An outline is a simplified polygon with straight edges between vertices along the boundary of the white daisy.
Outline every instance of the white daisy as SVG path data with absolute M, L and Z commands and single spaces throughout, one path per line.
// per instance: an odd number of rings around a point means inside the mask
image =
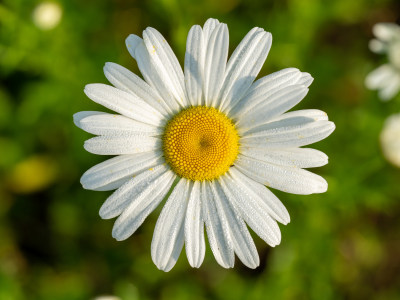
M 259 266 L 259 256 L 246 224 L 269 245 L 274 246 L 280 244 L 281 236 L 277 221 L 286 225 L 291 219 L 282 202 L 265 186 L 296 194 L 322 193 L 328 189 L 324 178 L 302 169 L 325 165 L 329 158 L 323 153 L 313 149 L 299 147 L 322 140 L 336 128 L 324 112 L 317 110 L 303 110 L 285 113 L 304 98 L 313 79 L 310 75 L 291 67 L 261 78 L 253 83 L 269 52 L 272 40 L 271 34 L 260 28 L 253 28 L 244 38 L 228 60 L 228 26 L 214 19 L 209 19 L 202 28 L 195 24 L 188 33 L 184 73 L 169 45 L 159 32 L 149 27 L 143 33 L 143 39 L 132 34 L 125 40 L 129 51 L 136 60 L 145 80 L 116 64 L 108 62 L 104 68 L 105 75 L 114 87 L 102 84 L 90 84 L 85 87 L 85 94 L 94 101 L 118 113 L 81 112 L 74 115 L 75 125 L 97 136 L 86 141 L 84 146 L 87 151 L 96 154 L 117 156 L 91 168 L 81 178 L 83 188 L 102 191 L 117 189 L 100 208 L 100 216 L 105 219 L 117 217 L 112 233 L 117 240 L 124 240 L 134 233 L 147 217 L 161 202 L 172 188 L 156 224 L 151 247 L 151 257 L 159 269 L 169 271 L 176 263 L 184 244 L 191 267 L 200 267 L 205 255 L 204 224 L 212 251 L 218 263 L 225 268 L 233 267 L 235 253 L 246 266 L 253 268 Z
M 395 166 L 400 167 L 400 112 L 399 114 L 395 114 L 387 118 L 387 119 L 381 132 L 380 137 L 381 145 L 383 153 L 387 160 Z
M 389 62 L 379 67 L 370 73 L 366 78 L 365 83 L 368 89 L 379 90 L 378 94 L 381 99 L 385 101 L 389 100 L 395 96 L 400 90 L 400 26 L 393 23 L 376 23 L 373 28 L 373 32 L 377 39 L 371 39 L 369 46 L 370 50 L 376 53 L 386 53 L 388 57 Z

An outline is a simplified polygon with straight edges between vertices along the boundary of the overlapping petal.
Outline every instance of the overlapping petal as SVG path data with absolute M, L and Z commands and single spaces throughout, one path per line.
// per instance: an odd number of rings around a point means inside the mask
M 259 264 L 259 257 L 253 240 L 249 232 L 245 223 L 236 210 L 232 206 L 221 185 L 218 181 L 211 182 L 211 188 L 218 212 L 223 222 L 223 226 L 226 228 L 227 236 L 236 254 L 243 263 L 250 268 L 256 268 Z
M 232 268 L 234 265 L 234 252 L 233 247 L 229 238 L 228 237 L 228 229 L 224 220 L 224 214 L 221 215 L 218 211 L 211 188 L 211 183 L 204 181 L 202 183 L 202 195 L 201 199 L 202 203 L 203 218 L 206 226 L 208 239 L 210 246 L 215 258 L 219 264 L 225 268 Z
M 163 134 L 163 128 L 154 126 L 148 124 L 131 119 L 121 115 L 110 114 L 102 112 L 88 112 L 84 111 L 74 114 L 74 122 L 77 126 L 83 130 L 92 134 L 99 135 L 103 135 L 114 136 L 122 134 L 142 135 L 155 136 Z
M 162 125 L 164 119 L 162 114 L 138 97 L 132 94 L 104 84 L 90 84 L 85 87 L 84 91 L 87 96 L 95 102 L 100 104 L 108 108 L 125 116 L 141 122 L 156 126 Z
M 147 170 L 163 163 L 162 153 L 158 151 L 152 151 L 148 152 L 140 153 L 129 155 L 122 155 L 114 157 L 92 167 L 83 174 L 80 181 L 83 187 L 86 189 L 102 191 L 111 190 L 118 188 L 131 178 Z
M 286 192 L 296 194 L 303 194 L 305 195 L 315 193 L 322 193 L 327 191 L 327 182 L 322 177 L 302 169 L 273 164 L 243 156 L 239 156 L 235 163 L 235 164 L 239 171 L 256 181 L 266 186 Z
M 189 32 L 186 45 L 185 62 L 184 72 L 186 89 L 189 103 L 194 106 L 202 104 L 203 93 L 202 91 L 203 83 L 204 57 L 205 53 L 203 33 L 201 27 L 198 25 L 194 25 Z
M 258 74 L 270 50 L 272 42 L 272 35 L 260 28 L 253 28 L 243 39 L 233 53 L 228 62 L 226 69 L 225 78 L 217 101 L 215 105 L 217 107 L 223 111 L 228 107 L 234 106 L 242 97 L 246 92 Z
M 160 270 L 169 271 L 175 264 L 181 252 L 184 242 L 184 224 L 190 192 L 192 183 L 188 180 L 182 178 L 175 187 L 168 199 L 157 221 L 151 246 L 151 254 L 153 261 Z
M 186 252 L 189 263 L 192 267 L 200 267 L 203 261 L 205 253 L 204 225 L 204 221 L 202 215 L 201 190 L 201 183 L 197 181 L 193 183 L 192 188 L 188 195 L 190 195 L 185 219 L 185 236 Z
M 119 65 L 114 63 L 109 62 L 104 65 L 104 73 L 108 80 L 117 88 L 131 93 L 137 96 L 157 110 L 162 113 L 164 117 L 168 117 L 171 112 L 168 107 L 162 99 L 156 90 L 138 76 L 132 72 L 125 68 Z

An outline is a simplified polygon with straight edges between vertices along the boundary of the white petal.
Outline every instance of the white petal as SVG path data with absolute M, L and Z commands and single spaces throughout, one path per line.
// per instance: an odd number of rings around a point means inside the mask
M 392 66 L 388 64 L 384 64 L 371 72 L 368 74 L 365 80 L 365 84 L 368 89 L 377 89 L 382 88 L 387 85 L 387 81 L 394 76 L 395 76 L 396 72 L 394 71 Z
M 171 187 L 176 176 L 172 171 L 168 171 L 155 180 L 148 184 L 146 188 L 139 194 L 130 197 L 130 203 L 114 223 L 112 235 L 115 239 L 119 241 L 127 239 L 130 236 L 137 230 L 147 217 L 160 203 L 164 199 Z
M 100 104 L 112 110 L 132 119 L 149 124 L 157 126 L 162 125 L 162 120 L 164 119 L 160 113 L 135 95 L 131 94 L 110 86 L 102 84 L 90 84 L 85 86 L 84 93 L 95 102 Z
M 91 116 L 99 115 L 103 114 L 103 112 L 91 111 L 80 111 L 82 112 L 75 113 L 73 116 L 73 121 L 75 125 L 79 128 L 81 128 L 80 121 L 85 118 Z
M 301 78 L 301 73 L 298 69 L 294 68 L 287 68 L 268 75 L 254 82 L 248 90 L 245 95 L 233 108 L 230 113 L 231 116 L 236 119 L 241 115 L 247 112 L 251 109 L 258 106 L 264 102 L 268 100 L 269 97 L 278 91 L 288 86 L 293 85 Z
M 142 135 L 129 135 L 121 134 L 117 136 L 98 136 L 85 141 L 84 148 L 89 152 L 94 154 L 103 155 L 112 155 L 133 154 L 143 152 L 154 151 L 161 148 L 161 139 L 159 138 Z
M 201 199 L 201 190 L 199 181 L 194 181 L 190 195 L 190 196 L 186 214 L 185 223 L 185 234 L 186 252 L 189 263 L 192 267 L 199 268 L 204 260 L 205 250 L 204 227 L 204 222 L 202 217 L 201 206 L 202 208 Z
M 224 77 L 229 47 L 229 36 L 228 29 L 226 24 L 219 24 L 214 30 L 211 35 L 208 41 L 206 50 L 205 54 L 204 69 L 204 90 L 203 90 L 205 101 L 205 105 L 208 106 L 212 105 L 217 100 Z
M 170 169 L 164 165 L 160 165 L 155 167 L 141 173 L 130 180 L 123 185 L 117 190 L 109 197 L 107 199 L 102 206 L 99 213 L 102 219 L 107 219 L 114 218 L 122 213 L 128 206 L 131 202 L 132 199 L 137 197 L 140 195 L 150 187 L 155 186 L 160 183 L 160 177 Z
M 287 112 L 273 119 L 273 121 L 285 119 L 294 117 L 298 116 L 299 117 L 305 117 L 314 119 L 316 121 L 324 120 L 328 120 L 328 115 L 324 112 L 320 110 L 314 109 L 306 109 L 302 110 L 299 110 Z
M 79 112 L 74 115 L 74 119 L 76 119 L 76 123 L 78 127 L 90 133 L 97 135 L 106 135 L 113 136 L 111 135 L 129 134 L 146 135 L 150 136 L 161 135 L 163 132 L 162 128 L 143 123 L 126 117 L 121 115 L 110 114 L 101 112 L 93 112 L 89 116 L 87 113 L 89 112 Z
M 138 59 L 136 57 L 136 47 L 144 41 L 139 37 L 133 34 L 131 34 L 125 39 L 126 46 L 129 52 L 134 59 Z
M 125 155 L 114 157 L 92 167 L 83 174 L 80 180 L 82 185 L 85 189 L 103 191 L 112 190 L 118 188 L 130 178 L 135 176 L 148 169 L 154 167 L 163 163 L 162 154 L 161 152 L 148 152 L 144 153 L 140 153 L 131 155 Z
M 202 185 L 202 191 L 201 196 L 203 216 L 207 230 L 207 234 L 210 246 L 216 260 L 222 267 L 227 268 L 232 268 L 234 265 L 234 252 L 231 244 L 228 237 L 229 234 L 227 226 L 224 226 L 224 214 L 220 218 L 216 205 L 214 197 L 212 193 L 210 183 L 203 180 Z
M 296 84 L 300 84 L 306 86 L 304 87 L 309 87 L 312 83 L 314 79 L 309 73 L 303 72 L 302 73 L 301 77 L 297 83 L 296 81 Z
M 400 89 L 400 77 L 397 73 L 396 76 L 393 77 L 389 79 L 385 86 L 378 92 L 379 96 L 383 101 L 387 101 L 394 97 L 399 91 Z
M 243 156 L 239 156 L 235 162 L 235 166 L 244 174 L 256 181 L 264 185 L 286 192 L 296 194 L 303 194 L 322 193 L 327 191 L 327 182 L 322 177 L 302 169 L 277 165 L 260 161 Z
M 172 95 L 174 95 L 176 101 L 184 107 L 188 105 L 185 94 L 184 75 L 181 67 L 175 55 L 167 42 L 161 34 L 156 29 L 148 27 L 143 33 L 143 39 L 151 60 L 152 60 L 158 73 L 162 73 L 167 87 Z
M 194 106 L 202 104 L 202 93 L 203 79 L 204 57 L 205 51 L 204 46 L 202 29 L 199 25 L 195 25 L 190 30 L 187 38 L 185 60 L 185 81 L 188 100 L 190 104 Z
M 228 175 L 221 176 L 221 185 L 224 190 L 225 194 L 244 219 L 247 224 L 252 228 L 254 232 L 264 240 L 268 244 L 273 247 L 279 244 L 281 240 L 281 234 L 278 226 L 276 222 L 269 214 L 269 209 L 261 199 L 238 179 L 234 180 Z
M 382 41 L 387 42 L 391 41 L 397 38 L 400 34 L 400 26 L 394 23 L 378 23 L 374 25 L 373 30 L 374 35 Z
M 241 183 L 243 188 L 246 188 L 253 193 L 257 195 L 262 202 L 258 201 L 258 205 L 263 209 L 267 211 L 273 218 L 285 225 L 290 222 L 290 217 L 288 212 L 286 208 L 278 198 L 267 188 L 263 185 L 251 179 L 247 176 L 242 173 L 235 167 L 231 167 L 229 171 L 231 176 L 236 180 Z
M 219 97 L 219 108 L 223 111 L 228 107 L 232 107 L 241 99 L 255 79 L 264 63 L 272 44 L 272 35 L 259 28 L 253 28 L 243 39 L 233 53 L 228 62 L 226 70 L 225 79 Z
M 207 43 L 211 36 L 214 30 L 220 23 L 217 19 L 209 18 L 205 23 L 203 27 L 204 39 L 206 43 Z
M 152 87 L 156 89 L 161 96 L 165 103 L 173 114 L 178 112 L 181 108 L 179 103 L 171 92 L 169 88 L 170 80 L 168 72 L 159 72 L 159 71 L 154 61 L 150 56 L 143 42 L 136 47 L 136 51 L 135 53 L 138 65 L 141 72 L 147 83 L 149 83 Z
M 138 76 L 132 72 L 125 68 L 115 63 L 107 62 L 104 67 L 104 73 L 108 80 L 117 88 L 135 95 L 141 99 L 160 112 L 163 116 L 167 116 L 171 112 L 160 96 L 154 88 L 153 88 Z
M 285 112 L 290 109 L 297 104 L 304 98 L 309 89 L 301 85 L 291 85 L 276 92 L 269 97 L 261 104 L 254 107 L 244 114 L 240 116 L 235 126 L 245 129 L 254 127 L 264 123 L 269 120 Z
M 234 208 L 225 194 L 220 184 L 216 180 L 215 182 L 210 183 L 218 211 L 222 221 L 224 222 L 229 234 L 229 240 L 233 247 L 236 254 L 243 263 L 250 268 L 256 268 L 259 264 L 259 257 L 253 240 L 243 220 Z
M 369 41 L 369 48 L 372 52 L 379 53 L 383 53 L 387 50 L 387 46 L 386 43 L 384 43 L 377 39 L 373 39 Z
M 191 187 L 191 182 L 185 179 L 181 179 L 173 190 L 164 207 L 157 221 L 153 236 L 151 247 L 151 256 L 154 263 L 160 270 L 167 271 L 174 265 L 178 257 L 182 247 L 175 249 L 176 246 L 180 246 L 181 241 L 180 236 L 180 231 L 184 232 L 184 222 L 187 209 L 188 200 L 190 196 L 189 192 Z
M 173 268 L 177 261 L 183 248 L 184 242 L 184 226 L 181 226 L 181 228 L 177 236 L 175 244 L 174 244 L 172 252 L 168 261 L 165 267 L 160 269 L 164 271 L 164 272 L 168 272 Z
M 291 124 L 295 124 L 296 120 L 301 121 L 306 121 L 306 123 L 316 121 L 328 120 L 328 116 L 325 112 L 315 109 L 307 109 L 305 110 L 299 110 L 295 111 L 287 112 L 274 118 L 270 120 L 266 120 L 264 124 L 260 124 L 257 126 L 250 129 L 244 130 L 241 128 L 237 128 L 241 136 L 245 136 L 254 133 L 273 128 L 278 124 L 285 124 L 286 121 L 288 125 Z M 276 127 L 282 127 L 281 126 Z
M 245 148 L 249 147 L 270 148 L 278 148 L 299 147 L 317 142 L 329 136 L 335 130 L 335 123 L 328 121 L 314 121 L 312 118 L 296 117 L 286 119 L 269 123 L 263 126 L 263 130 L 243 136 L 240 141 L 241 145 Z
M 289 167 L 308 168 L 319 167 L 328 164 L 328 156 L 322 152 L 314 149 L 306 148 L 293 148 L 273 149 L 267 148 L 241 147 L 240 152 L 243 155 L 251 158 L 278 165 L 289 166 Z

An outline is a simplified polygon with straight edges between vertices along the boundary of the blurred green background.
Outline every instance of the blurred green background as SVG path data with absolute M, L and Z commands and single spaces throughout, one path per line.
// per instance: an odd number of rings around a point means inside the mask
M 306 0 L 299 1 L 223 0 L 217 1 L 165 0 L 133 1 L 111 0 L 66 0 L 54 2 L 61 18 L 59 24 L 52 19 L 55 13 L 37 18 L 39 1 L 19 0 L 3 0 L 0 4 L 0 299 L 93 299 L 100 295 L 114 295 L 124 299 L 400 299 L 400 170 L 392 166 L 383 158 L 379 143 L 379 134 L 386 116 L 399 112 L 400 95 L 388 104 L 379 101 L 376 93 L 366 90 L 363 83 L 366 74 L 385 61 L 385 57 L 371 53 L 368 48 L 372 25 L 378 22 L 395 22 L 400 15 L 400 2 L 396 0 L 342 0 L 338 1 Z M 152 234 L 160 209 L 153 213 L 133 236 L 124 242 L 117 242 L 111 236 L 113 221 L 101 220 L 97 212 L 109 193 L 85 191 L 78 181 L 84 171 L 106 158 L 87 153 L 82 147 L 84 140 L 91 136 L 72 125 L 72 114 L 84 110 L 104 110 L 84 96 L 83 88 L 86 83 L 106 82 L 101 70 L 106 61 L 116 62 L 138 73 L 136 62 L 128 55 L 124 41 L 130 32 L 139 35 L 146 26 L 156 27 L 167 39 L 182 64 L 184 57 L 186 36 L 192 24 L 203 24 L 208 17 L 218 18 L 229 26 L 231 52 L 251 27 L 262 27 L 273 34 L 274 43 L 260 76 L 288 67 L 297 67 L 312 74 L 315 79 L 308 95 L 297 108 L 316 108 L 326 111 L 337 127 L 331 137 L 313 146 L 328 154 L 331 163 L 314 171 L 328 179 L 330 189 L 324 195 L 300 196 L 276 192 L 291 214 L 292 222 L 282 227 L 282 244 L 272 249 L 259 238 L 255 237 L 261 260 L 260 268 L 249 270 L 238 261 L 234 269 L 225 270 L 216 263 L 209 248 L 201 269 L 191 269 L 183 252 L 176 266 L 168 273 L 160 272 L 151 262 L 150 251 Z

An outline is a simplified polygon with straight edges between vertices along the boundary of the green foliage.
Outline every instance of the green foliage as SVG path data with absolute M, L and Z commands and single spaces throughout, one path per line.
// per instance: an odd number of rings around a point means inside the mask
M 370 53 L 367 46 L 373 24 L 382 21 L 395 21 L 400 8 L 397 0 L 279 1 L 244 0 L 198 1 L 185 0 L 109 1 L 58 0 L 63 14 L 60 23 L 52 29 L 42 29 L 34 22 L 33 11 L 40 1 L 20 0 L 5 0 L 0 5 L 0 234 L 0 299 L 91 299 L 100 295 L 115 295 L 125 300 L 152 299 L 400 299 L 399 259 L 400 171 L 384 160 L 379 145 L 379 134 L 386 116 L 398 112 L 400 96 L 388 103 L 380 103 L 375 92 L 367 91 L 363 84 L 366 74 L 385 60 L 380 56 Z M 203 24 L 208 17 L 218 18 L 229 25 L 231 51 L 251 27 L 260 26 L 273 33 L 274 43 L 260 76 L 288 67 L 296 67 L 311 73 L 315 79 L 308 95 L 298 108 L 316 108 L 326 111 L 337 127 L 332 136 L 314 146 L 328 154 L 330 161 L 328 166 L 314 170 L 328 179 L 330 189 L 325 194 L 306 196 L 292 195 L 276 192 L 291 214 L 292 222 L 282 227 L 282 244 L 272 249 L 255 236 L 262 266 L 254 270 L 246 269 L 239 261 L 234 269 L 226 270 L 218 266 L 208 248 L 202 268 L 196 271 L 190 268 L 183 253 L 174 269 L 168 273 L 159 272 L 150 259 L 150 246 L 152 233 L 159 210 L 152 214 L 134 236 L 123 242 L 116 242 L 111 236 L 112 221 L 101 220 L 97 212 L 108 193 L 87 191 L 80 186 L 79 178 L 84 171 L 105 158 L 86 153 L 81 145 L 89 136 L 72 124 L 72 113 L 84 110 L 103 110 L 83 95 L 84 84 L 106 81 L 102 73 L 103 64 L 108 61 L 116 62 L 138 72 L 136 64 L 125 49 L 124 40 L 129 33 L 139 34 L 147 25 L 156 28 L 167 38 L 182 64 L 184 56 L 186 36 L 192 24 Z

